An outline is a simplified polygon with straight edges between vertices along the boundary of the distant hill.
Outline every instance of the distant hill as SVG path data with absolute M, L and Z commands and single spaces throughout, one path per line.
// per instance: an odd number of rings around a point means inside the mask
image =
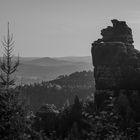
M 55 59 L 68 61 L 75 62 L 81 62 L 92 63 L 92 59 L 91 56 L 69 56 L 67 57 L 57 57 L 59 58 L 56 57 Z
M 30 61 L 35 59 L 39 59 L 39 57 L 19 57 L 20 61 L 23 62 Z
M 18 84 L 32 83 L 36 82 L 47 81 L 52 80 L 56 78 L 60 75 L 64 75 L 74 73 L 72 72 L 87 70 L 92 70 L 92 65 L 90 59 L 90 57 L 66 57 L 56 58 L 45 57 L 41 58 L 20 58 L 20 65 L 18 69 L 17 76 L 18 80 L 17 81 Z
M 53 66 L 66 65 L 70 65 L 74 63 L 69 61 L 63 60 L 61 60 L 48 57 L 42 57 L 44 58 L 40 58 L 34 59 L 30 61 L 26 61 L 26 64 L 30 64 L 32 65 L 35 64 L 33 65 L 46 66 Z

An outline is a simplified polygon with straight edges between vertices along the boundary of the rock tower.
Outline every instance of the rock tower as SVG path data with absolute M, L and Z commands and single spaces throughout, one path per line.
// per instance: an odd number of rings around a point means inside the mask
M 102 38 L 97 40 L 98 41 L 93 41 L 91 53 L 92 51 L 92 55 L 94 70 L 94 74 L 96 86 L 97 91 L 98 89 L 103 89 L 101 90 L 108 89 L 113 89 L 111 90 L 118 89 L 130 89 L 134 90 L 136 89 L 140 89 L 140 52 L 134 48 L 133 42 L 132 30 L 128 26 L 125 21 L 119 21 L 115 19 L 114 19 L 110 21 L 112 22 L 113 26 L 109 26 L 101 31 Z

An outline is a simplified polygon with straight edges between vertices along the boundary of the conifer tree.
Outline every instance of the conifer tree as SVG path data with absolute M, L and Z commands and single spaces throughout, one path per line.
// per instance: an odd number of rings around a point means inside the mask
M 2 58 L 0 63 L 1 75 L 0 74 L 1 82 L 3 83 L 1 83 L 8 92 L 9 87 L 15 84 L 15 77 L 14 79 L 13 74 L 17 69 L 17 68 L 19 65 L 19 56 L 15 61 L 13 60 L 14 58 L 13 52 L 15 40 L 14 42 L 13 38 L 13 34 L 10 34 L 9 27 L 9 21 L 8 24 L 7 35 L 3 37 L 2 43 L 3 53 L 3 58 Z

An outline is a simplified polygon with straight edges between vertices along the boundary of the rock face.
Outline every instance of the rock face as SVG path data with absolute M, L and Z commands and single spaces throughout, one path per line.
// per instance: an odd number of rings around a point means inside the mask
M 119 21 L 115 19 L 112 22 L 113 26 L 109 26 L 105 29 L 101 30 L 101 32 L 102 38 L 95 41 L 92 45 L 92 51 L 91 49 L 94 68 L 94 74 L 96 86 L 96 89 L 140 89 L 140 52 L 134 48 L 133 43 L 132 31 L 124 21 Z

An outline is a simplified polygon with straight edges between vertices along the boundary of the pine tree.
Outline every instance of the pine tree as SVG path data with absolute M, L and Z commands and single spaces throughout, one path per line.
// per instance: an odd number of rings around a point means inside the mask
M 15 84 L 15 78 L 13 78 L 13 74 L 17 69 L 17 68 L 19 65 L 19 58 L 18 56 L 17 60 L 14 61 L 13 59 L 14 57 L 13 52 L 15 40 L 14 42 L 13 38 L 13 34 L 10 34 L 9 27 L 9 21 L 8 23 L 8 27 L 7 36 L 4 36 L 2 42 L 2 46 L 4 50 L 3 55 L 3 57 L 0 63 L 1 74 L 0 77 L 2 83 L 1 83 L 5 88 L 8 92 L 9 87 Z

